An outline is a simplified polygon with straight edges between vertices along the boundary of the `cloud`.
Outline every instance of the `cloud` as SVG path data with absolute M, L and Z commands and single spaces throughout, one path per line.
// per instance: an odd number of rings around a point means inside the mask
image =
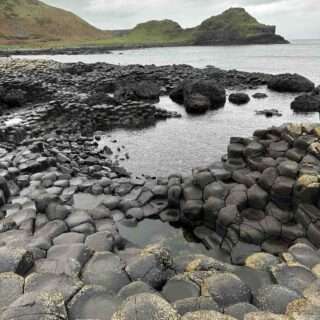
M 46 3 L 64 8 L 74 12 L 98 27 L 105 29 L 116 29 L 131 28 L 138 23 L 152 19 L 170 19 L 175 20 L 184 27 L 189 27 L 197 25 L 203 20 L 211 16 L 219 13 L 230 7 L 234 7 L 239 6 L 244 7 L 260 21 L 264 23 L 277 25 L 279 32 L 290 39 L 297 38 L 320 38 L 319 16 L 320 8 L 320 0 L 209 0 L 150 0 L 146 1 L 136 0 L 42 0 Z

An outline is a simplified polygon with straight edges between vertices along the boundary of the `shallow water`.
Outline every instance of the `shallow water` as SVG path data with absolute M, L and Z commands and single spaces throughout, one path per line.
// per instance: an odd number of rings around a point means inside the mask
M 264 45 L 236 46 L 194 47 L 196 46 L 184 47 L 156 48 L 115 51 L 110 54 L 80 55 L 33 56 L 25 56 L 21 57 L 33 59 L 37 58 L 52 59 L 62 62 L 77 62 L 79 61 L 87 63 L 102 62 L 125 65 L 132 64 L 153 64 L 157 65 L 180 64 L 188 64 L 193 66 L 202 68 L 211 65 L 224 69 L 234 69 L 254 72 L 252 71 L 271 73 L 296 72 L 308 77 L 318 84 L 320 84 L 320 40 L 294 40 L 290 44 L 278 45 Z
M 200 242 L 196 240 L 192 234 L 182 228 L 176 228 L 168 223 L 165 223 L 160 220 L 150 219 L 146 219 L 134 225 L 130 226 L 118 221 L 117 225 L 120 235 L 135 245 L 142 248 L 150 244 L 160 244 L 164 247 L 168 248 L 173 256 L 187 254 L 204 254 L 213 257 L 222 261 L 229 261 L 229 256 L 217 246 L 209 250 Z
M 166 120 L 158 123 L 154 127 L 136 130 L 116 130 L 102 137 L 99 146 L 108 145 L 116 151 L 117 146 L 110 142 L 116 139 L 121 144 L 126 146 L 125 152 L 129 153 L 130 159 L 126 159 L 122 162 L 127 169 L 137 175 L 145 174 L 153 176 L 166 176 L 172 173 L 190 174 L 192 168 L 210 164 L 221 159 L 226 152 L 230 137 L 235 136 L 251 136 L 256 129 L 261 129 L 276 125 L 280 125 L 286 122 L 319 122 L 319 113 L 300 114 L 292 112 L 290 105 L 295 96 L 291 94 L 281 94 L 270 91 L 264 87 L 257 90 L 246 90 L 251 95 L 257 92 L 264 92 L 268 94 L 268 99 L 252 99 L 247 105 L 237 106 L 227 102 L 223 109 L 214 110 L 199 116 L 188 115 L 182 106 L 173 103 L 169 97 L 162 97 L 158 106 L 182 114 L 182 118 Z M 262 115 L 256 115 L 254 110 L 261 110 L 269 108 L 277 108 L 284 116 L 268 118 Z

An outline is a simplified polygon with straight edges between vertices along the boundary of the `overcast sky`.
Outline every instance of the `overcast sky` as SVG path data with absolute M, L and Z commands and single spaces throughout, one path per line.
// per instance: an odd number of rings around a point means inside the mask
M 219 13 L 230 7 L 240 6 L 245 7 L 247 11 L 264 23 L 276 25 L 279 33 L 290 39 L 295 39 L 304 38 L 311 39 L 320 38 L 320 0 L 208 0 L 41 0 L 49 4 L 72 11 L 99 28 L 108 29 L 120 29 L 131 28 L 141 22 L 153 19 L 171 19 L 177 21 L 182 27 L 189 27 L 197 25 L 203 20 L 211 16 Z

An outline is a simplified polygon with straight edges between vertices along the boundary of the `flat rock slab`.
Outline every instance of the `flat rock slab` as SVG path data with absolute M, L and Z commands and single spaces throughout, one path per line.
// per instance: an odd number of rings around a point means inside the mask
M 86 284 L 97 285 L 103 286 L 107 292 L 111 295 L 117 294 L 119 290 L 130 283 L 130 279 L 124 269 L 125 265 L 118 256 L 112 253 L 108 252 L 98 252 L 92 257 L 83 270 L 82 275 L 82 279 Z
M 278 265 L 272 268 L 272 273 L 274 278 L 276 279 L 277 283 L 281 285 L 301 293 L 313 282 L 318 278 L 309 270 L 303 267 L 297 266 Z
M 57 275 L 45 273 L 33 273 L 25 279 L 25 284 L 24 291 L 25 293 L 34 292 L 49 292 L 56 293 L 58 292 L 62 294 L 66 302 L 70 300 L 76 292 L 80 290 L 83 285 L 83 283 L 68 276 L 64 275 Z
M 220 307 L 224 308 L 237 303 L 244 302 L 249 302 L 251 298 L 251 292 L 250 288 L 235 275 L 230 273 L 218 273 L 206 279 L 202 287 L 202 294 L 206 294 L 206 292 L 217 302 Z
M 14 273 L 10 272 L 6 273 L 1 273 L 0 276 L 0 313 L 5 310 L 8 306 L 16 300 L 23 294 L 24 282 L 24 278 Z
M 136 295 L 128 298 L 121 306 L 117 312 L 113 315 L 112 320 L 132 320 L 136 319 L 143 320 L 178 320 L 181 318 L 176 311 L 167 301 L 157 295 L 144 293 L 142 294 Z
M 285 314 L 288 304 L 293 301 L 302 297 L 299 293 L 291 289 L 278 285 L 271 285 L 260 289 L 254 297 L 254 304 L 261 310 L 272 312 L 278 314 Z
M 7 309 L 2 315 L 1 320 L 13 320 L 17 319 L 32 320 L 41 320 L 45 319 L 52 320 L 66 320 L 68 319 L 62 294 L 54 293 L 39 292 L 35 292 L 23 295 L 13 303 L 9 305 Z
M 100 286 L 85 286 L 74 296 L 68 305 L 68 310 L 69 320 L 84 319 L 91 319 L 110 320 L 117 308 L 119 303 L 117 299 L 111 298 L 109 294 L 104 287 Z

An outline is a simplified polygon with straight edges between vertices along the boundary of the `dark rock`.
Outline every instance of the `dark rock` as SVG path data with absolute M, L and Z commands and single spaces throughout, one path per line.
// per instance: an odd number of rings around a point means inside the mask
M 296 99 L 291 103 L 291 107 L 294 111 L 299 112 L 319 112 L 320 108 L 320 97 L 306 94 L 294 98 Z
M 6 247 L 0 247 L 0 273 L 9 272 L 14 272 L 20 275 L 24 276 L 32 267 L 34 262 L 32 253 L 23 249 L 18 249 Z
M 249 102 L 250 100 L 250 98 L 248 94 L 244 93 L 231 93 L 229 97 L 229 101 L 234 104 L 239 105 L 245 104 Z
M 210 104 L 210 108 L 215 109 L 221 107 L 225 104 L 226 100 L 226 93 L 224 88 L 214 81 L 208 80 L 200 80 L 196 81 L 190 81 L 185 84 L 184 89 L 184 105 L 190 109 L 193 105 L 193 102 L 195 102 L 198 100 L 193 98 L 195 95 L 204 97 L 208 99 Z
M 295 266 L 279 265 L 272 268 L 272 273 L 278 284 L 286 287 L 301 293 L 302 294 L 304 290 L 310 285 L 310 283 L 314 282 L 317 278 L 311 271 L 303 267 Z
M 263 99 L 268 97 L 267 94 L 263 93 L 256 93 L 252 95 L 253 98 L 258 99 Z
M 299 293 L 291 289 L 278 285 L 270 285 L 260 289 L 256 295 L 254 296 L 253 303 L 261 310 L 273 312 L 277 314 L 285 314 L 288 304 L 293 301 L 302 297 Z
M 199 297 L 200 295 L 200 289 L 198 285 L 186 278 L 182 276 L 178 275 L 168 280 L 164 287 L 163 286 L 162 293 L 163 297 L 168 301 L 172 303 L 178 300 L 194 297 Z
M 208 292 L 213 299 L 217 302 L 220 307 L 225 308 L 234 304 L 244 302 L 249 302 L 251 298 L 251 292 L 248 286 L 244 283 L 236 276 L 230 273 L 218 273 L 206 279 L 202 287 L 202 291 Z
M 279 92 L 309 92 L 313 90 L 315 86 L 313 82 L 312 82 L 308 79 L 300 75 L 296 74 L 280 74 L 272 77 L 268 83 L 268 88 Z
M 250 207 L 257 209 L 264 209 L 268 201 L 268 198 L 269 196 L 267 192 L 261 188 L 256 184 L 255 183 L 248 191 L 248 203 Z
M 247 257 L 251 256 L 253 254 L 261 251 L 261 247 L 258 246 L 253 244 L 250 244 L 239 241 L 232 249 L 231 254 L 231 260 L 233 264 L 240 265 L 244 265 L 245 262 Z
M 160 94 L 160 87 L 157 83 L 149 81 L 139 81 L 141 82 L 123 83 L 119 83 L 117 88 L 114 94 L 114 99 L 119 103 L 124 102 L 128 100 L 141 100 L 158 101 Z

